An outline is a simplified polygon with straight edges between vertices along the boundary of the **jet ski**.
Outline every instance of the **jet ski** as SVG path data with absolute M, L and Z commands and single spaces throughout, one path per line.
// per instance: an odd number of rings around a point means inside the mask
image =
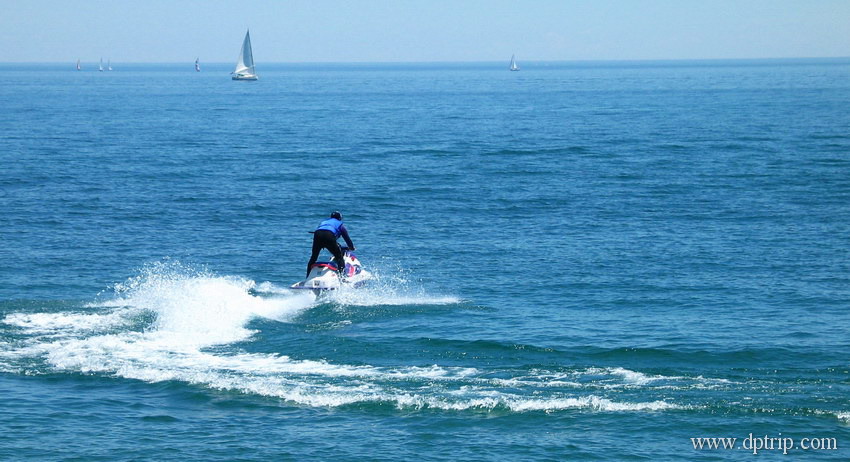
M 372 278 L 372 274 L 363 268 L 358 258 L 346 247 L 341 247 L 344 259 L 344 269 L 342 278 L 338 272 L 338 264 L 332 256 L 331 261 L 323 261 L 317 262 L 311 266 L 310 271 L 306 279 L 298 282 L 289 287 L 292 289 L 307 290 L 312 290 L 316 293 L 348 287 L 357 287 L 361 285 L 366 281 Z

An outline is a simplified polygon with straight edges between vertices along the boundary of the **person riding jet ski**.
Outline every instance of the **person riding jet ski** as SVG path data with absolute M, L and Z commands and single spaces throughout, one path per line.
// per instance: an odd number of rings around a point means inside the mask
M 311 257 L 307 265 L 307 277 L 309 277 L 310 271 L 313 265 L 318 259 L 319 254 L 323 248 L 328 250 L 334 257 L 334 261 L 338 263 L 338 271 L 341 277 L 345 269 L 343 253 L 337 241 L 341 235 L 344 239 L 350 251 L 354 251 L 355 247 L 348 234 L 347 230 L 342 221 L 342 215 L 338 210 L 331 213 L 329 218 L 321 222 L 314 232 Z

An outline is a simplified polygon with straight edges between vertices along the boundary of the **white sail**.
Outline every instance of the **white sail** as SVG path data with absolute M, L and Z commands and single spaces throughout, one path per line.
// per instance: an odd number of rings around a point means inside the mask
M 515 55 L 512 55 L 511 61 L 510 64 L 510 70 L 513 71 L 518 71 L 519 69 L 518 65 L 516 64 Z
M 200 72 L 199 58 L 196 58 L 195 63 L 195 68 L 196 72 Z
M 108 59 L 107 68 L 108 71 L 112 71 L 113 70 L 111 66 L 111 61 L 112 60 Z
M 78 58 L 76 65 L 76 70 L 81 70 L 80 60 Z
M 235 69 L 233 72 L 236 76 L 243 75 L 254 75 L 254 63 L 252 54 L 252 50 L 249 31 L 246 31 L 246 35 L 244 40 Z
M 103 68 L 102 59 L 101 57 L 99 67 L 99 71 L 101 71 L 101 73 L 104 69 Z

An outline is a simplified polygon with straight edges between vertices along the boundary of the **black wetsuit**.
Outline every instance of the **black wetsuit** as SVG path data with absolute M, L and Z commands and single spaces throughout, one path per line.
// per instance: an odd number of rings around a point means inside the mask
M 319 254 L 323 248 L 328 250 L 333 256 L 338 268 L 338 273 L 343 274 L 345 267 L 345 263 L 343 253 L 337 242 L 338 237 L 343 237 L 350 250 L 354 250 L 354 246 L 342 221 L 334 218 L 330 218 L 323 221 L 316 230 L 314 234 L 311 258 L 307 266 L 307 276 L 308 278 L 312 265 L 316 263 Z
M 323 248 L 328 250 L 333 256 L 338 268 L 338 272 L 343 273 L 345 266 L 344 259 L 342 250 L 337 242 L 337 238 L 332 231 L 320 229 L 315 231 L 312 246 L 312 253 L 307 266 L 307 275 L 308 277 L 312 266 L 318 259 L 319 254 Z

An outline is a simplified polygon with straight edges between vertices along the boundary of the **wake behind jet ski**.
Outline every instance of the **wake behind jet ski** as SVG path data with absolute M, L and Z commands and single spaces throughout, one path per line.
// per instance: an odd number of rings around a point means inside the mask
M 317 293 L 348 287 L 357 287 L 372 278 L 372 274 L 363 268 L 359 260 L 353 252 L 348 247 L 341 247 L 344 259 L 344 265 L 341 273 L 338 264 L 333 257 L 330 261 L 318 261 L 312 265 L 306 279 L 293 284 L 290 288 L 312 290 Z

